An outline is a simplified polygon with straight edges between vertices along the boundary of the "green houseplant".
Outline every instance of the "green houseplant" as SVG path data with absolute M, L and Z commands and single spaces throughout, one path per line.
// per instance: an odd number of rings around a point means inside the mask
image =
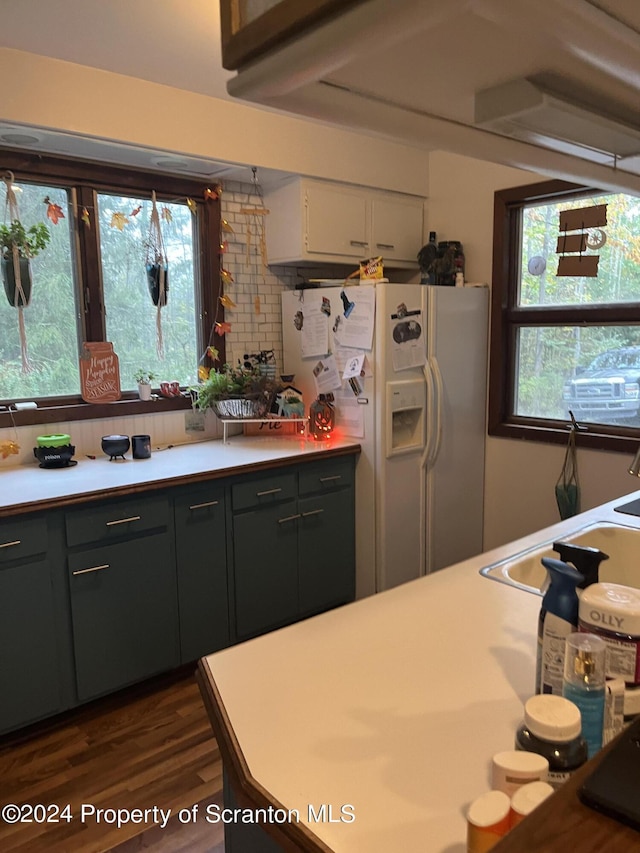
M 227 363 L 219 370 L 211 370 L 207 379 L 197 387 L 196 407 L 201 410 L 212 409 L 221 419 L 244 419 L 265 417 L 271 409 L 277 388 L 276 383 L 270 378 L 261 373 L 257 367 L 233 367 Z
M 36 256 L 48 246 L 50 239 L 50 233 L 46 224 L 41 222 L 26 228 L 18 219 L 14 219 L 8 224 L 0 224 L 0 264 L 6 297 L 10 304 L 15 307 L 21 307 L 29 305 L 31 298 L 32 282 L 30 264 L 30 259 Z M 14 246 L 17 248 L 19 259 L 20 281 L 23 294 L 17 293 L 13 252 Z

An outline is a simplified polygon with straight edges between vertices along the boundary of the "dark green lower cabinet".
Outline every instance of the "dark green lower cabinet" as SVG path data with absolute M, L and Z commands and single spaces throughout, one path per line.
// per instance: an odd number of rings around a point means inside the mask
M 352 600 L 355 596 L 355 541 L 353 489 L 344 489 L 335 492 L 299 499 L 300 518 L 298 522 L 299 538 L 299 606 L 301 615 L 309 615 Z
M 0 563 L 0 731 L 5 731 L 50 715 L 61 709 L 61 698 L 58 645 L 51 562 L 43 557 L 28 563 Z
M 36 512 L 0 519 L 0 733 L 7 732 L 210 654 L 234 642 L 244 640 L 352 600 L 355 586 L 354 456 L 326 458 L 170 488 L 164 487 L 45 513 Z
M 82 701 L 104 694 L 179 665 L 178 614 L 174 559 L 169 535 L 165 533 L 146 536 L 70 555 L 68 559 L 78 698 Z
M 185 664 L 230 645 L 224 486 L 216 484 L 203 486 L 186 490 L 175 497 L 176 556 L 179 609 L 181 660 Z
M 241 486 L 232 486 L 234 507 L 233 522 L 233 567 L 236 639 L 242 640 L 353 600 L 355 596 L 355 514 L 354 459 L 339 458 L 299 467 L 296 477 L 272 474 L 253 479 L 245 478 Z M 244 504 L 261 503 L 252 509 L 244 509 Z
M 233 531 L 236 633 L 238 639 L 248 638 L 295 620 L 298 615 L 298 576 L 297 525 L 298 517 L 296 500 L 288 500 L 270 507 L 265 507 L 235 515 L 233 519 Z

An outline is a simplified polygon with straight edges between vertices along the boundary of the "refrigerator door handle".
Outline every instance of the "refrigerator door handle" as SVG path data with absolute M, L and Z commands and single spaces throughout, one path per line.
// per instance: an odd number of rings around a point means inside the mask
M 434 414 L 433 419 L 435 426 L 435 435 L 432 444 L 432 452 L 429 461 L 429 468 L 434 466 L 440 451 L 442 440 L 442 415 L 443 395 L 444 393 L 442 376 L 437 359 L 433 357 L 430 359 L 432 372 L 435 378 L 434 409 Z
M 435 402 L 434 377 L 429 358 L 422 367 L 426 385 L 426 412 L 425 423 L 426 434 L 425 445 L 421 461 L 421 468 L 426 471 L 429 467 L 432 454 L 432 449 L 434 438 L 434 431 L 433 414 Z

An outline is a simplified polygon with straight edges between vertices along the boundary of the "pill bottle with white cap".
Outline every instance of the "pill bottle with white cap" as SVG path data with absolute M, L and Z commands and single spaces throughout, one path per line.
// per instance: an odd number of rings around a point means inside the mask
M 528 699 L 524 707 L 524 722 L 517 731 L 514 748 L 543 755 L 549 762 L 548 782 L 555 788 L 559 788 L 587 759 L 587 744 L 581 734 L 581 718 L 579 709 L 574 703 L 563 697 L 550 694 L 539 694 Z

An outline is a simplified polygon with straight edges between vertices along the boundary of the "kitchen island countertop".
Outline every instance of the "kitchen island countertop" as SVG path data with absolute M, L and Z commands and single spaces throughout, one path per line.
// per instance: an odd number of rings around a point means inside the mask
M 94 459 L 80 456 L 77 466 L 61 468 L 40 468 L 37 463 L 12 467 L 0 471 L 0 517 L 95 499 L 140 491 L 165 485 L 172 485 L 254 471 L 326 456 L 357 453 L 360 445 L 352 440 L 333 438 L 328 442 L 320 443 L 304 439 L 234 436 L 226 443 L 216 440 L 171 446 L 153 453 L 150 459 L 132 459 L 130 450 L 125 458 L 112 461 L 103 453 Z
M 640 519 L 615 512 L 614 508 L 639 495 L 638 491 L 447 569 L 209 656 L 199 662 L 201 683 L 225 763 L 241 792 L 241 805 L 271 802 L 293 811 L 290 822 L 274 827 L 308 851 L 335 851 L 339 853 L 464 853 L 466 849 L 466 809 L 472 800 L 490 789 L 490 758 L 497 752 L 512 749 L 526 699 L 533 694 L 539 597 L 481 576 L 478 570 L 527 548 L 551 541 L 589 524 L 605 521 L 640 528 Z M 324 819 L 316 819 L 324 803 Z

